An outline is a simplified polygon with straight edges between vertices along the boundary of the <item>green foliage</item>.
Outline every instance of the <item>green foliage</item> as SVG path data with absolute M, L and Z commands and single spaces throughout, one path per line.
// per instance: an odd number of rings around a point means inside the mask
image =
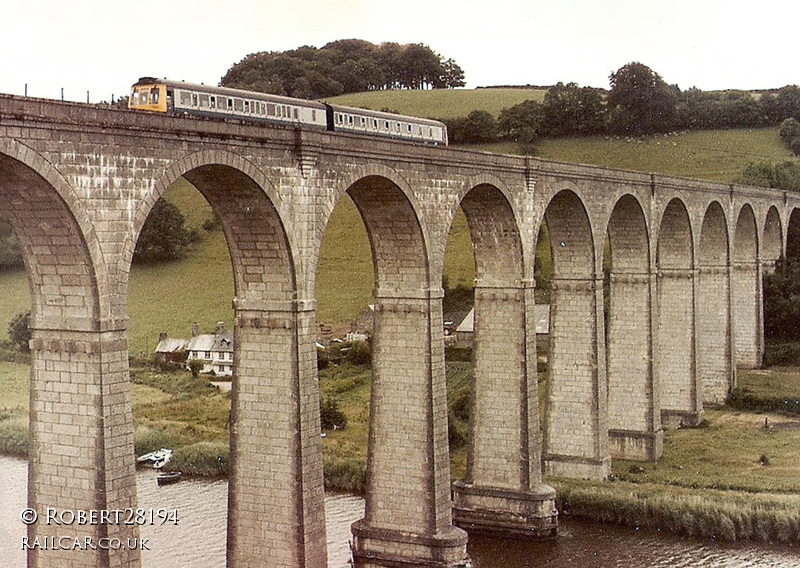
M 29 343 L 31 338 L 31 334 L 29 326 L 30 320 L 30 310 L 16 315 L 11 321 L 8 328 L 8 333 L 10 341 L 23 353 L 30 353 L 30 348 Z
M 185 254 L 185 248 L 190 242 L 190 232 L 184 228 L 185 218 L 177 207 L 163 198 L 159 198 L 147 218 L 137 241 L 132 262 L 140 264 L 150 264 L 181 259 Z
M 524 143 L 534 143 L 540 134 L 542 119 L 542 105 L 537 101 L 531 100 L 527 100 L 523 102 L 502 110 L 498 118 L 498 127 L 500 136 L 506 140 L 511 140 Z
M 800 258 L 789 256 L 789 258 L 782 257 L 777 261 L 773 272 L 764 274 L 763 279 L 764 311 L 764 327 L 765 339 L 774 341 L 791 342 L 800 341 Z M 772 360 L 767 362 L 774 364 L 793 364 L 797 360 L 793 360 L 796 353 L 794 349 L 779 349 L 774 346 L 768 355 Z M 790 224 L 790 238 L 793 227 L 797 231 L 796 224 Z M 787 242 L 798 242 L 795 238 Z
M 15 235 L 10 224 L 0 221 L 0 270 L 12 270 L 24 268 L 22 253 Z
M 678 88 L 665 83 L 662 78 L 648 67 L 638 62 L 631 62 L 610 75 L 610 89 L 607 99 L 610 127 L 613 133 L 628 135 L 639 135 L 672 131 L 678 124 Z
M 480 143 L 492 142 L 498 140 L 500 135 L 500 128 L 497 121 L 491 114 L 486 111 L 480 110 L 471 111 L 465 118 L 449 119 L 445 120 L 448 130 L 448 136 L 451 143 L 459 144 Z
M 193 359 L 188 362 L 188 367 L 191 373 L 192 377 L 198 378 L 204 366 L 204 364 L 201 360 Z
M 800 122 L 793 118 L 786 118 L 781 124 L 779 133 L 782 141 L 796 155 L 800 155 Z
M 603 96 L 598 89 L 587 87 L 580 87 L 575 83 L 564 84 L 560 82 L 548 90 L 541 107 L 542 117 L 542 131 L 545 136 L 555 137 L 569 135 L 586 136 L 606 131 L 606 112 Z
M 178 448 L 174 452 L 170 461 L 164 468 L 168 471 L 180 471 L 187 475 L 209 477 L 223 477 L 228 475 L 229 469 L 229 446 L 227 442 L 202 441 Z
M 735 181 L 745 185 L 783 189 L 794 191 L 800 191 L 800 163 L 788 160 L 783 162 L 775 164 L 762 161 L 749 163 Z
M 320 48 L 306 46 L 283 52 L 260 52 L 249 55 L 231 67 L 220 83 L 224 86 L 310 99 L 378 89 L 414 89 L 459 87 L 465 85 L 463 70 L 451 59 L 446 59 L 423 44 L 382 43 L 378 46 L 363 40 L 349 39 L 332 42 Z
M 321 398 L 320 403 L 321 426 L 322 430 L 345 429 L 347 425 L 347 417 L 340 409 L 336 397 L 329 395 Z
M 362 366 L 370 365 L 372 361 L 372 356 L 370 343 L 366 341 L 356 341 L 350 344 L 345 356 L 345 360 L 353 365 Z

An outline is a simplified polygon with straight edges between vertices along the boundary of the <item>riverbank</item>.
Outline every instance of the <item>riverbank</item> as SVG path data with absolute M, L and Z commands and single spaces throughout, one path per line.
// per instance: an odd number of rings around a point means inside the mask
M 752 540 L 800 544 L 800 430 L 800 417 L 727 408 L 708 410 L 703 427 L 670 431 L 666 435 L 664 456 L 657 464 L 614 460 L 612 482 L 594 483 L 561 479 L 547 479 L 558 491 L 559 509 L 563 515 L 729 541 Z M 132 363 L 136 455 L 164 447 L 175 449 L 170 466 L 192 476 L 219 477 L 227 476 L 228 458 L 230 395 L 210 385 L 207 377 L 193 378 L 189 373 L 137 360 Z M 343 363 L 320 371 L 320 395 L 347 418 L 347 427 L 327 430 L 323 443 L 326 489 L 363 494 L 369 417 L 370 367 Z M 24 456 L 27 448 L 27 365 L 16 363 L 0 363 L 0 453 Z M 467 362 L 447 362 L 452 478 L 462 478 L 465 471 L 471 365 Z M 780 368 L 739 373 L 739 401 L 786 395 L 788 401 L 800 391 L 800 369 Z

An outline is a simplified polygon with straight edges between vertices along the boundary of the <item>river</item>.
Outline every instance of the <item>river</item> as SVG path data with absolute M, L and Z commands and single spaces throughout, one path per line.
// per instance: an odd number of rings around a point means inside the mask
M 483 537 L 470 537 L 469 552 L 476 568 L 560 568 L 564 567 L 603 568 L 643 567 L 654 568 L 800 568 L 800 547 L 777 547 L 758 544 L 731 545 L 566 519 L 562 519 L 559 539 L 551 542 L 510 541 Z M 144 509 L 155 508 L 178 509 L 179 525 L 143 525 L 141 537 L 148 539 L 149 551 L 143 551 L 142 568 L 223 568 L 225 564 L 227 481 L 185 481 L 159 488 L 152 470 L 143 470 L 138 475 L 139 506 Z M 27 461 L 0 456 L 0 566 L 13 568 L 26 566 L 21 543 L 26 530 L 19 517 L 26 504 Z M 344 495 L 330 495 L 326 498 L 329 568 L 339 568 L 348 564 L 350 524 L 363 516 L 364 506 L 362 498 Z

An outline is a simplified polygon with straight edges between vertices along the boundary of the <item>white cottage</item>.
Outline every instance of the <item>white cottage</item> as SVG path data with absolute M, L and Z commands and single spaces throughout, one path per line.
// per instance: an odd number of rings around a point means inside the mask
M 186 349 L 188 353 L 187 363 L 197 359 L 203 363 L 202 373 L 212 373 L 218 376 L 233 376 L 233 364 L 234 342 L 233 332 L 226 330 L 224 322 L 218 322 L 214 334 L 201 334 L 197 324 L 192 325 L 192 337 L 189 341 Z

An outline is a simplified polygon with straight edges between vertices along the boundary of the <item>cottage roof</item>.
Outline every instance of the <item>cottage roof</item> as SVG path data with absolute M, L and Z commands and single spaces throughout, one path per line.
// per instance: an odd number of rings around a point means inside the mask
M 176 338 L 165 338 L 160 340 L 156 348 L 156 353 L 173 353 L 186 350 L 189 341 L 184 339 Z
M 233 352 L 233 332 L 225 332 L 214 335 L 215 340 L 213 346 L 212 351 L 219 352 Z
M 188 343 L 187 350 L 192 351 L 212 351 L 214 346 L 215 338 L 215 334 L 199 334 L 191 338 Z

